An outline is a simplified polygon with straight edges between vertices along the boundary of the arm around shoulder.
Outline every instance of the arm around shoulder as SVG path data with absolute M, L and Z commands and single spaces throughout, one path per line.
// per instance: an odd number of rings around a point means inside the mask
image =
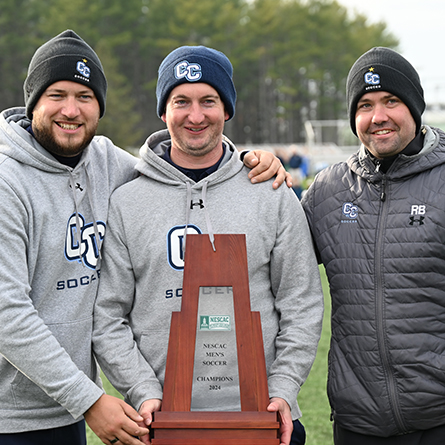
M 292 177 L 285 169 L 281 162 L 273 153 L 262 150 L 253 150 L 244 154 L 243 161 L 248 168 L 253 169 L 249 172 L 248 176 L 252 183 L 256 183 L 266 181 L 276 176 L 276 177 L 273 183 L 273 188 L 276 189 L 280 187 L 285 181 L 288 188 L 292 187 Z

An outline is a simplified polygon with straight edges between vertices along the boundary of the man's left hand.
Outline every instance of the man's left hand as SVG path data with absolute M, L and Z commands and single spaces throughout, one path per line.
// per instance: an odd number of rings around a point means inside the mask
M 244 157 L 244 163 L 247 167 L 253 169 L 249 172 L 248 176 L 252 183 L 256 183 L 265 181 L 276 175 L 275 181 L 273 183 L 273 188 L 276 189 L 285 181 L 288 187 L 292 187 L 292 179 L 290 173 L 287 173 L 281 162 L 273 153 L 262 150 L 254 150 L 247 153 Z
M 276 397 L 270 398 L 270 403 L 267 409 L 270 412 L 278 412 L 279 416 L 280 426 L 280 445 L 289 445 L 293 429 L 293 425 L 291 413 L 290 408 L 288 404 L 284 399 Z

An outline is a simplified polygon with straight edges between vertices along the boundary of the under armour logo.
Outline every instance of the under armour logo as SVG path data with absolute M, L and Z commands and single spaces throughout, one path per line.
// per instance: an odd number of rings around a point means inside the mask
M 198 64 L 190 64 L 186 61 L 179 62 L 174 68 L 174 72 L 176 79 L 180 79 L 185 78 L 191 82 L 195 82 L 199 80 L 202 76 L 201 66 Z
M 199 206 L 200 209 L 203 209 L 204 207 L 203 201 L 201 198 L 199 201 L 194 203 L 195 202 L 191 201 L 190 208 L 192 211 L 194 206 Z
M 81 183 L 76 183 L 75 185 L 75 189 L 78 190 L 80 190 L 82 193 L 83 189 L 80 184 Z M 70 187 L 71 189 L 71 184 Z
M 411 208 L 411 214 L 410 221 L 409 225 L 414 225 L 414 223 L 419 223 L 419 225 L 421 225 L 426 224 L 422 221 L 424 221 L 426 212 L 426 206 L 424 205 L 412 205 Z M 419 218 L 415 220 L 415 216 L 419 216 Z
M 419 219 L 416 219 L 412 216 L 411 215 L 409 225 L 414 225 L 414 223 L 419 223 L 419 225 L 424 225 L 425 223 L 423 222 L 425 218 L 426 217 L 420 216 Z

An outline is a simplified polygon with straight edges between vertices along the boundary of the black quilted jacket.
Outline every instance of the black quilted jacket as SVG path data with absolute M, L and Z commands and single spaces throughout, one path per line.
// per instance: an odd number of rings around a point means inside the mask
M 337 164 L 319 173 L 302 201 L 307 215 L 320 260 L 326 268 L 332 299 L 332 336 L 329 357 L 328 393 L 335 422 L 346 428 L 363 434 L 390 436 L 445 424 L 445 132 L 426 127 L 424 149 L 417 155 L 409 157 L 400 154 L 386 174 L 382 174 L 362 148 L 345 163 Z

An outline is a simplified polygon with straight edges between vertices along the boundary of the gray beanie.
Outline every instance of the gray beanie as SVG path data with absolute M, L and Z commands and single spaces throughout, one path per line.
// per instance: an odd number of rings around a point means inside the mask
M 100 106 L 100 117 L 104 116 L 106 99 L 107 83 L 102 65 L 96 53 L 85 41 L 72 30 L 66 30 L 39 47 L 32 58 L 28 70 L 28 74 L 24 84 L 24 94 L 27 117 L 31 119 L 33 110 L 42 93 L 55 82 L 64 80 L 76 82 L 87 86 L 93 90 Z
M 352 67 L 349 73 L 346 86 L 348 109 L 351 129 L 356 134 L 355 116 L 358 102 L 363 95 L 370 92 L 383 91 L 393 94 L 402 100 L 409 109 L 416 123 L 417 131 L 419 131 L 421 124 L 421 117 L 425 107 L 423 92 L 418 73 L 410 63 L 398 53 L 388 48 L 382 47 L 375 47 L 364 54 L 358 59 Z
M 209 84 L 218 92 L 224 104 L 230 120 L 235 115 L 236 90 L 232 79 L 233 73 L 233 69 L 230 61 L 222 52 L 203 46 L 184 46 L 178 48 L 173 51 L 164 59 L 159 68 L 158 73 L 158 79 L 156 91 L 157 99 L 157 113 L 160 118 L 165 110 L 167 100 L 170 93 L 176 86 L 188 82 L 200 82 Z

